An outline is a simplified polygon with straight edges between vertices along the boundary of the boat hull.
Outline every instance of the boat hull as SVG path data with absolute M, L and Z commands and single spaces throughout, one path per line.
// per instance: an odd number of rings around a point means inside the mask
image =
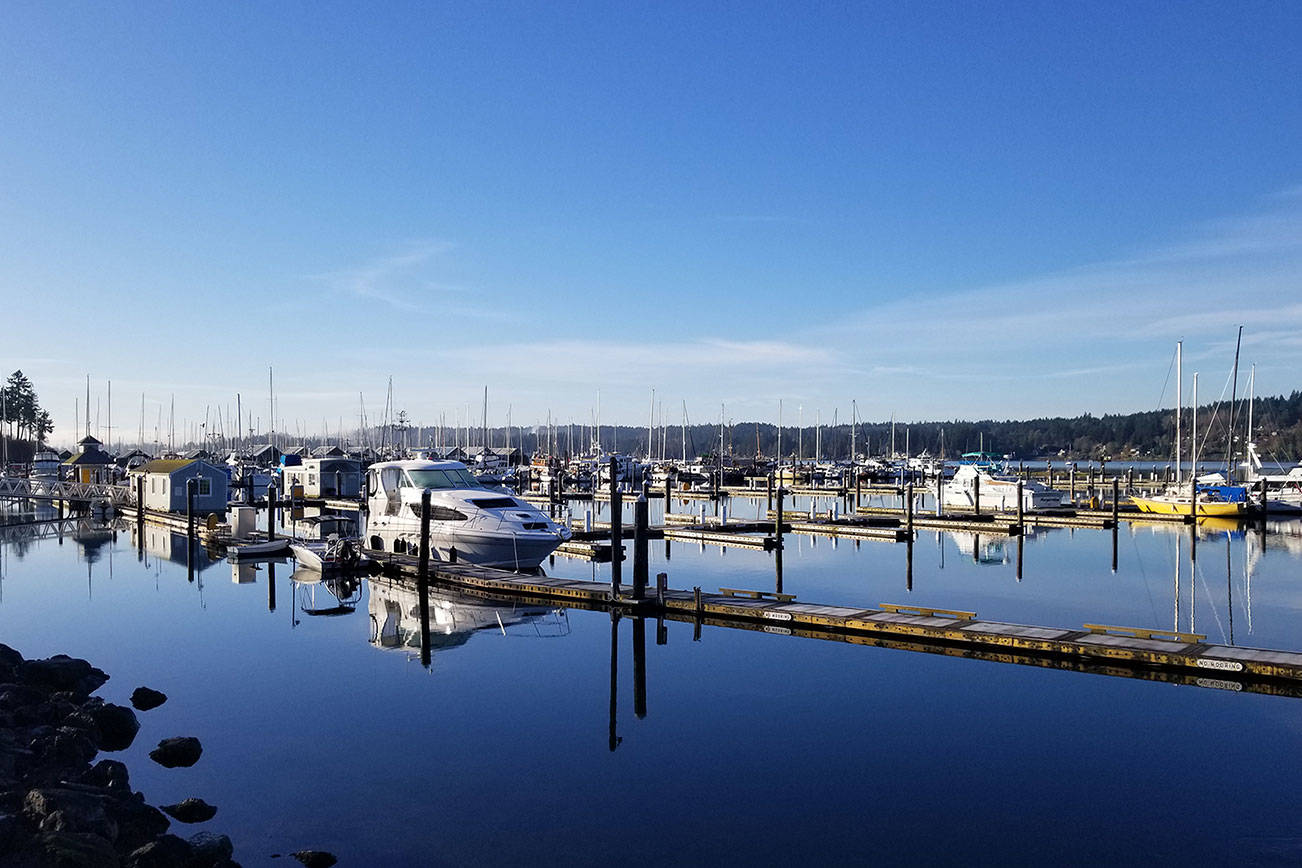
M 449 533 L 434 525 L 430 533 L 432 554 L 435 560 L 444 561 L 458 560 L 489 567 L 517 570 L 531 570 L 537 568 L 564 540 L 556 534 L 544 533 L 499 534 L 461 530 Z M 419 531 L 408 527 L 388 526 L 382 521 L 372 521 L 368 529 L 368 539 L 374 549 L 414 553 L 419 551 Z
M 1191 501 L 1187 498 L 1165 498 L 1159 497 L 1147 498 L 1135 496 L 1130 499 L 1140 511 L 1148 514 L 1191 516 Z M 1230 518 L 1242 516 L 1247 512 L 1247 504 L 1239 502 L 1199 501 L 1196 506 L 1198 517 L 1213 517 Z

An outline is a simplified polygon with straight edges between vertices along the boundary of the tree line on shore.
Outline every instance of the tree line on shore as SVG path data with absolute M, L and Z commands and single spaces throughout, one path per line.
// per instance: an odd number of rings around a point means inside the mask
M 53 421 L 48 411 L 41 407 L 32 382 L 19 370 L 15 370 L 0 387 L 0 437 L 5 438 L 11 460 L 16 461 L 30 460 L 30 453 L 41 444 L 53 429 Z

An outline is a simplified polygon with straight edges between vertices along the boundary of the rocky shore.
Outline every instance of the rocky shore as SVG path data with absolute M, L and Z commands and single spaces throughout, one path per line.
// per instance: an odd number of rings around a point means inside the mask
M 135 711 L 90 695 L 109 679 L 107 675 L 84 660 L 59 655 L 43 660 L 27 660 L 8 646 L 0 645 L 0 864 L 13 868 L 121 866 L 125 868 L 239 868 L 231 859 L 233 848 L 228 837 L 204 831 L 187 838 L 168 832 L 172 824 L 165 812 L 147 804 L 142 794 L 131 790 L 127 768 L 119 761 L 97 758 L 100 753 L 124 750 L 134 742 L 139 726 Z M 192 765 L 202 750 L 196 738 L 165 739 L 150 756 L 167 767 Z M 163 807 L 181 823 L 211 819 L 216 809 L 198 799 Z M 133 694 L 133 702 L 141 710 L 156 707 L 167 697 L 143 687 Z

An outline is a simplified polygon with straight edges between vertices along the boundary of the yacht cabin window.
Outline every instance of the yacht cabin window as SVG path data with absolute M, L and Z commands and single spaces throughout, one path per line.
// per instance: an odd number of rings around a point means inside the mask
M 418 488 L 443 489 L 484 488 L 467 470 L 459 468 L 448 468 L 446 469 L 415 469 L 406 471 L 407 485 Z

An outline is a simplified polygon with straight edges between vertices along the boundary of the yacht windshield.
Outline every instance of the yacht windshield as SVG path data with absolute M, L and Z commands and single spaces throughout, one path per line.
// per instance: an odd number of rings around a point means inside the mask
M 418 488 L 443 489 L 484 488 L 467 470 L 456 468 L 446 469 L 410 470 L 406 471 L 411 485 Z

